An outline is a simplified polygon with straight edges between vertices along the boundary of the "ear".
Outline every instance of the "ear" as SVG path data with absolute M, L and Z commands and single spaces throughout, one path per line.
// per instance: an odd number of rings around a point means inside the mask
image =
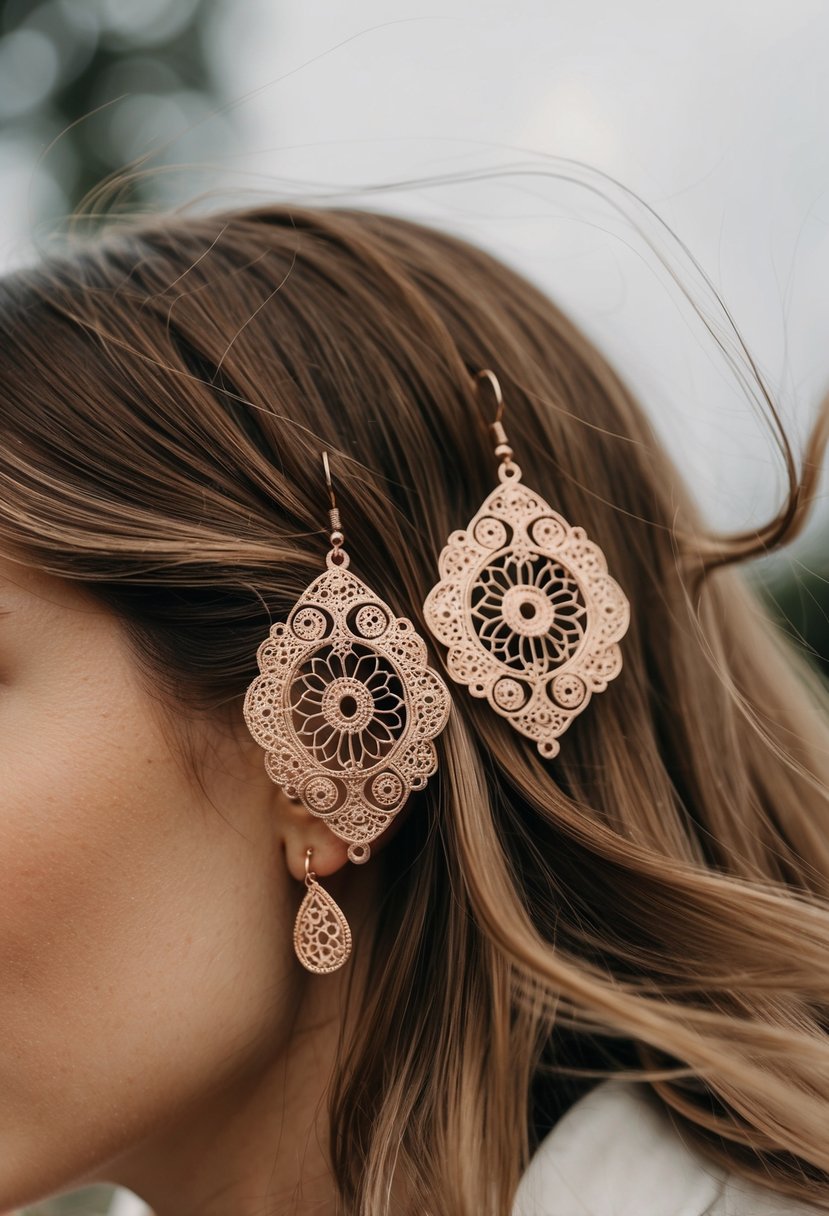
M 279 810 L 280 833 L 285 853 L 287 867 L 291 876 L 300 881 L 304 880 L 306 851 L 309 847 L 313 850 L 308 867 L 320 878 L 330 876 L 343 868 L 348 861 L 348 843 L 334 834 L 323 819 L 310 813 L 300 801 L 281 793 L 281 804 Z

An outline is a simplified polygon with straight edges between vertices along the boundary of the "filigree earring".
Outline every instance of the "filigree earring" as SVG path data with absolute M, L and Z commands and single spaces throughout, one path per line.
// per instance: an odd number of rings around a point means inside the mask
M 557 738 L 621 669 L 622 657 L 618 643 L 628 628 L 630 614 L 628 598 L 608 572 L 605 555 L 580 526 L 573 526 L 537 493 L 524 485 L 503 425 L 503 399 L 496 375 L 488 368 L 474 375 L 476 393 L 481 378 L 488 378 L 497 400 L 497 415 L 489 427 L 499 459 L 499 485 L 487 497 L 465 529 L 452 532 L 438 558 L 440 581 L 430 590 L 423 606 L 429 632 L 449 648 L 446 663 L 451 678 L 483 698 L 518 731 L 536 742 L 541 757 L 554 758 L 561 749 Z
M 314 579 L 296 601 L 284 622 L 275 622 L 257 649 L 258 674 L 246 690 L 243 713 L 252 737 L 266 750 L 265 767 L 269 776 L 349 844 L 348 857 L 354 863 L 364 863 L 370 856 L 370 842 L 383 832 L 414 790 L 422 789 L 438 766 L 433 739 L 445 728 L 451 706 L 449 690 L 440 675 L 427 664 L 427 645 L 408 617 L 397 617 L 389 605 L 348 569 L 350 561 L 333 492 L 327 451 L 321 454 L 330 501 L 330 542 L 325 571 Z M 322 973 L 338 969 L 351 954 L 351 932 L 342 911 L 309 871 L 310 850 L 306 850 L 306 893 L 297 916 L 294 939 L 298 959 L 310 971 Z
M 347 959 L 351 951 L 352 937 L 350 927 L 341 909 L 334 899 L 317 881 L 314 871 L 310 870 L 310 860 L 314 849 L 307 847 L 305 858 L 305 884 L 307 889 L 296 916 L 293 936 L 295 951 L 299 959 L 307 969 L 319 974 L 338 969 Z

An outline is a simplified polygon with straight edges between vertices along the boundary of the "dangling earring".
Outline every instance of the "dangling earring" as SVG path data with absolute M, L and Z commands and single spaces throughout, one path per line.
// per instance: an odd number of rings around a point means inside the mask
M 430 590 L 423 606 L 428 630 L 449 649 L 446 664 L 450 676 L 477 697 L 486 697 L 491 707 L 521 733 L 536 742 L 541 757 L 554 758 L 560 749 L 557 738 L 588 705 L 593 692 L 603 691 L 621 669 L 622 657 L 618 642 L 629 626 L 629 602 L 616 581 L 609 575 L 603 551 L 587 537 L 584 528 L 571 525 L 536 492 L 524 485 L 502 422 L 503 400 L 498 379 L 488 368 L 473 376 L 476 394 L 481 377 L 489 378 L 497 403 L 497 415 L 489 427 L 499 459 L 499 482 L 464 529 L 452 532 L 438 559 L 440 581 Z
M 269 776 L 349 844 L 348 857 L 354 863 L 364 863 L 370 856 L 370 842 L 383 832 L 414 790 L 422 789 L 438 766 L 433 740 L 445 727 L 451 707 L 449 690 L 439 674 L 427 665 L 427 644 L 407 617 L 396 617 L 390 606 L 350 570 L 332 485 L 327 451 L 321 453 L 330 500 L 330 542 L 325 571 L 313 580 L 294 604 L 285 622 L 275 622 L 257 649 L 258 674 L 246 690 L 243 713 L 252 737 L 266 750 L 265 767 Z M 310 853 L 306 851 L 306 893 L 297 918 L 294 939 L 297 956 L 306 968 L 317 973 L 335 970 L 345 962 L 351 950 L 351 934 L 343 913 L 308 869 Z
M 296 915 L 293 936 L 295 951 L 299 959 L 307 969 L 318 974 L 326 973 L 338 969 L 347 959 L 351 951 L 352 937 L 350 927 L 341 909 L 334 899 L 316 880 L 316 875 L 309 868 L 313 848 L 307 847 L 305 859 L 305 882 L 307 890 Z

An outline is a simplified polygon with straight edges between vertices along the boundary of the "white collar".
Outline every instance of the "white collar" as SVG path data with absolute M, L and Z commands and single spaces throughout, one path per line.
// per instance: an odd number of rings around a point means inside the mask
M 648 1086 L 641 1082 L 613 1078 L 601 1082 L 575 1103 L 541 1141 L 519 1185 L 512 1216 L 820 1216 L 818 1209 L 753 1185 L 712 1162 L 685 1140 Z

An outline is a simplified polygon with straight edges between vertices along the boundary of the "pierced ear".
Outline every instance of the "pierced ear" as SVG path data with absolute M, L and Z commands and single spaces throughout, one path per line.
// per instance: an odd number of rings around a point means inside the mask
M 313 815 L 302 804 L 291 801 L 284 818 L 282 832 L 287 867 L 292 877 L 302 882 L 305 877 L 305 860 L 307 848 L 313 849 L 308 867 L 321 879 L 341 870 L 348 862 L 348 843 L 336 836 L 322 819 Z

